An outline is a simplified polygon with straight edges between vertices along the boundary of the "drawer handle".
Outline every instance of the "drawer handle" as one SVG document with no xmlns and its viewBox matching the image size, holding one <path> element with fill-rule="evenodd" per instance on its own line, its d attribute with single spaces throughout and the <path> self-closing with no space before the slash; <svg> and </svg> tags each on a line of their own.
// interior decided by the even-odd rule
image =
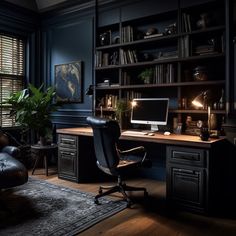
<svg viewBox="0 0 236 236">
<path fill-rule="evenodd" d="M 179 172 L 190 174 L 196 174 L 194 170 L 178 169 L 175 169 Z"/>
<path fill-rule="evenodd" d="M 66 155 L 76 156 L 75 155 L 75 153 L 69 152 L 61 152 L 61 154 Z"/>
<path fill-rule="evenodd" d="M 76 141 L 74 139 L 62 138 L 61 139 L 62 142 L 67 142 L 74 143 Z"/>
<path fill-rule="evenodd" d="M 193 154 L 195 153 L 191 153 L 179 152 L 174 151 L 173 154 L 173 158 L 183 159 L 186 160 L 199 161 L 200 157 L 201 156 L 197 153 Z"/>
</svg>

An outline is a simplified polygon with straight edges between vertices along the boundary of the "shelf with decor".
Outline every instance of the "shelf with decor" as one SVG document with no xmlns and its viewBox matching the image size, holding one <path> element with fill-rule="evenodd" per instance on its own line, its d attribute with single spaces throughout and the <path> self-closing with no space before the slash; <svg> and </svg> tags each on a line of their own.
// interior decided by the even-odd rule
<svg viewBox="0 0 236 236">
<path fill-rule="evenodd" d="M 200 110 L 194 107 L 191 102 L 200 92 L 207 90 L 217 90 L 219 95 L 219 99 L 212 104 L 212 113 L 216 114 L 220 124 L 226 114 L 225 95 L 226 74 L 225 57 L 225 16 L 224 3 L 216 0 L 185 7 L 180 4 L 178 9 L 170 11 L 132 19 L 126 21 L 122 21 L 122 16 L 116 24 L 108 24 L 97 29 L 97 40 L 95 70 L 95 89 L 96 93 L 95 102 L 95 114 L 101 115 L 101 106 L 104 106 L 102 111 L 114 117 L 116 109 L 116 102 L 120 100 L 126 100 L 128 104 L 133 98 L 162 97 L 169 97 L 170 101 L 169 124 L 173 124 L 172 120 L 177 117 L 179 123 L 185 123 L 185 121 L 190 115 L 192 120 L 207 120 L 208 113 L 206 107 Z M 101 40 L 101 35 L 105 33 L 109 39 L 105 40 L 105 44 Z M 113 105 L 110 105 L 110 100 L 113 100 Z M 104 87 L 103 82 L 107 82 Z M 220 125 L 216 127 L 220 130 Z"/>
</svg>

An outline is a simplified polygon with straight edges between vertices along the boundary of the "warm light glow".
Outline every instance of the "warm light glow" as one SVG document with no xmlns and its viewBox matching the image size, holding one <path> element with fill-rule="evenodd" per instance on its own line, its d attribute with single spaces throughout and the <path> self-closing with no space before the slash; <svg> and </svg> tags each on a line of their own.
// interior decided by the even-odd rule
<svg viewBox="0 0 236 236">
<path fill-rule="evenodd" d="M 137 101 L 134 101 L 134 99 L 131 103 L 132 108 L 133 107 L 137 106 Z"/>
<path fill-rule="evenodd" d="M 203 104 L 198 101 L 194 100 L 193 99 L 192 104 L 195 105 L 197 107 L 203 107 Z"/>
</svg>

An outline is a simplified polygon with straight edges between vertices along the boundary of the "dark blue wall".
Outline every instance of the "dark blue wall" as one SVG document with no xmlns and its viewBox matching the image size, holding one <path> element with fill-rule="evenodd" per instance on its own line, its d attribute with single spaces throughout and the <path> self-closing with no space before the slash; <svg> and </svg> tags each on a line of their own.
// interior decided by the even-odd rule
<svg viewBox="0 0 236 236">
<path fill-rule="evenodd" d="M 54 71 L 55 65 L 78 61 L 82 62 L 82 103 L 65 103 L 60 107 L 58 111 L 53 114 L 53 123 L 57 126 L 55 128 L 80 126 L 86 125 L 85 120 L 87 116 L 92 114 L 92 98 L 84 94 L 86 90 L 93 81 L 93 55 L 94 49 L 93 45 L 94 33 L 94 10 L 92 10 L 83 12 L 77 11 L 71 13 L 60 15 L 60 12 L 57 16 L 49 17 L 43 20 L 42 41 L 42 67 L 44 82 L 49 86 L 55 84 L 55 80 Z"/>
</svg>

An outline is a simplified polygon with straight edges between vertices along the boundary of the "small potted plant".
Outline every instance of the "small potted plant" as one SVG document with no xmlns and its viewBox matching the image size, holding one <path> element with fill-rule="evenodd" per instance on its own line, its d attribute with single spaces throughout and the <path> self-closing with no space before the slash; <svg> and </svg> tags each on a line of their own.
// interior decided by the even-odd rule
<svg viewBox="0 0 236 236">
<path fill-rule="evenodd" d="M 131 109 L 130 104 L 129 106 L 129 102 L 124 99 L 121 99 L 117 101 L 115 112 L 116 119 L 119 121 L 121 129 L 122 129 L 126 128 L 128 119 L 129 117 L 129 112 Z"/>
<path fill-rule="evenodd" d="M 16 121 L 21 127 L 24 133 L 25 132 L 31 129 L 35 131 L 39 140 L 41 145 L 44 145 L 46 142 L 46 138 L 49 133 L 52 133 L 52 123 L 50 117 L 51 112 L 56 111 L 58 106 L 54 102 L 53 104 L 53 99 L 55 95 L 55 91 L 53 87 L 50 87 L 43 91 L 43 84 L 38 89 L 32 85 L 30 83 L 28 88 L 23 90 L 16 93 L 12 93 L 9 98 L 5 100 L 3 104 L 7 105 L 11 105 L 11 109 L 10 116 L 15 116 Z"/>
<path fill-rule="evenodd" d="M 154 73 L 152 68 L 147 68 L 139 74 L 138 77 L 140 79 L 146 84 L 148 84 L 152 83 L 153 77 L 153 75 Z"/>
</svg>

